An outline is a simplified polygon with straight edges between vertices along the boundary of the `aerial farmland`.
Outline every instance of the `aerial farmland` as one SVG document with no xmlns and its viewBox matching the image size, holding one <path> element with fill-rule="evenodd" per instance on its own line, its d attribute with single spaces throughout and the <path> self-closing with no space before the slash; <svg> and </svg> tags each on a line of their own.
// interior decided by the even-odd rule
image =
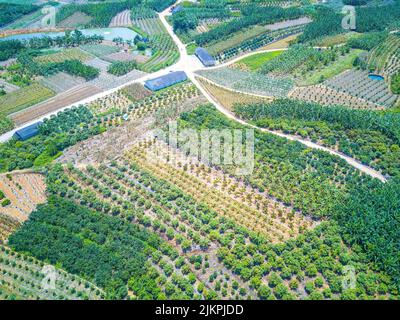
<svg viewBox="0 0 400 320">
<path fill-rule="evenodd" d="M 347 300 L 400 300 L 400 1 L 366 0 L 321 1 L 303 0 L 156 0 L 50 1 L 0 0 L 0 233 L 0 300 L 163 300 L 227 300 L 237 302 L 249 300 Z"/>
</svg>

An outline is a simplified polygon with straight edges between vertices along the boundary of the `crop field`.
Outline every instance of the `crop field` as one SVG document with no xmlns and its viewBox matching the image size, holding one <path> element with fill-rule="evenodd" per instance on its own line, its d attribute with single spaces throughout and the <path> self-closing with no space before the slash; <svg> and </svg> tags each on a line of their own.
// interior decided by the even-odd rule
<svg viewBox="0 0 400 320">
<path fill-rule="evenodd" d="M 399 61 L 400 57 L 400 36 L 396 35 L 389 35 L 386 40 L 371 51 L 368 61 L 368 63 L 370 70 L 374 70 L 374 72 L 385 75 L 390 76 L 400 69 L 400 65 Z"/>
<path fill-rule="evenodd" d="M 107 70 L 111 63 L 109 62 L 96 57 L 96 58 L 86 61 L 85 62 L 86 65 L 91 66 L 102 71 L 103 72 L 107 72 Z"/>
<path fill-rule="evenodd" d="M 292 188 L 277 188 L 272 185 L 287 179 L 277 176 L 269 182 L 268 188 L 261 189 L 229 175 L 224 169 L 207 166 L 158 140 L 150 139 L 141 142 L 128 151 L 122 158 L 96 166 L 82 166 L 78 168 L 70 165 L 53 169 L 49 183 L 53 193 L 101 211 L 91 221 L 102 221 L 103 225 L 110 219 L 124 220 L 125 235 L 131 235 L 129 225 L 141 226 L 160 237 L 164 243 L 151 247 L 163 249 L 141 260 L 143 266 L 151 268 L 151 273 L 142 271 L 143 275 L 153 274 L 156 279 L 164 277 L 178 287 L 167 291 L 164 286 L 158 287 L 167 298 L 172 299 L 184 296 L 203 298 L 211 297 L 227 299 L 263 298 L 278 299 L 303 298 L 318 299 L 343 298 L 350 294 L 340 286 L 342 279 L 340 271 L 348 262 L 362 275 L 356 283 L 358 293 L 353 298 L 371 297 L 384 299 L 396 296 L 395 289 L 391 286 L 386 274 L 374 271 L 372 266 L 365 262 L 362 257 L 345 246 L 336 233 L 337 227 L 334 222 L 316 222 L 297 211 L 293 212 L 289 204 L 264 195 L 288 190 Z M 204 118 L 206 107 L 201 108 L 184 117 L 186 125 L 226 123 L 222 116 L 210 110 L 213 118 Z M 21 231 L 28 234 L 48 223 L 62 225 L 67 234 L 77 234 L 80 229 L 69 229 L 63 222 L 47 218 L 43 214 Z M 11 245 L 31 251 L 35 254 L 35 249 L 19 233 L 11 240 Z M 294 145 L 276 138 L 276 143 L 271 150 L 288 147 L 294 149 Z M 135 296 L 142 298 L 142 291 L 133 281 L 128 283 Z M 366 277 L 382 289 L 370 291 L 370 284 L 362 281 Z M 299 198 L 304 197 L 314 203 L 320 198 L 300 192 Z M 308 157 L 299 150 L 292 155 L 303 161 Z M 346 173 L 334 170 L 337 178 L 343 174 L 351 178 L 351 170 Z M 305 171 L 302 167 L 291 171 L 291 175 Z M 58 209 L 51 214 L 71 215 L 71 212 L 56 213 L 63 209 Z M 190 290 L 188 286 L 182 287 L 186 278 L 192 284 Z M 263 180 L 274 171 L 266 173 L 264 167 Z M 283 241 L 288 237 L 294 237 L 295 241 Z M 303 262 L 300 266 L 293 262 L 299 259 Z M 318 258 L 318 252 L 323 249 L 324 254 Z M 145 287 L 149 284 L 145 279 L 141 279 Z M 321 174 L 324 169 L 314 168 Z M 345 182 L 339 178 L 339 186 Z M 52 245 L 49 252 L 57 249 Z M 259 138 L 268 136 L 260 133 Z M 272 243 L 264 242 L 267 237 Z M 281 167 L 281 172 L 289 168 Z M 57 206 L 63 201 L 57 200 Z M 251 221 L 257 218 L 257 224 Z M 56 238 L 56 234 L 50 236 Z"/>
<path fill-rule="evenodd" d="M 178 60 L 179 56 L 178 50 L 176 46 L 169 35 L 162 34 L 158 35 L 155 35 L 150 38 L 153 54 L 151 58 L 145 63 L 140 65 L 140 69 L 146 72 L 154 72 L 171 65 Z"/>
<path fill-rule="evenodd" d="M 133 19 L 133 24 L 142 30 L 147 34 L 151 36 L 155 35 L 164 34 L 165 34 L 165 29 L 158 17 L 138 17 Z"/>
<path fill-rule="evenodd" d="M 20 111 L 54 96 L 54 92 L 48 88 L 43 86 L 38 83 L 33 83 L 33 84 L 2 96 L 0 96 L 0 113 L 7 115 Z"/>
<path fill-rule="evenodd" d="M 58 93 L 62 93 L 82 84 L 86 82 L 87 81 L 83 78 L 78 77 L 69 75 L 69 74 L 62 72 L 55 74 L 45 78 L 40 81 L 41 84 L 49 88 L 55 92 Z"/>
<path fill-rule="evenodd" d="M 6 242 L 9 236 L 13 233 L 20 227 L 21 223 L 15 219 L 1 213 L 0 214 L 0 245 Z"/>
<path fill-rule="evenodd" d="M 235 104 L 252 104 L 266 102 L 272 100 L 269 99 L 258 97 L 246 94 L 242 94 L 232 91 L 227 90 L 209 82 L 201 78 L 197 79 L 210 95 L 226 108 L 231 111 L 232 111 Z"/>
<path fill-rule="evenodd" d="M 7 216 L 20 222 L 23 222 L 28 219 L 30 213 L 35 209 L 37 205 L 46 202 L 44 177 L 38 174 L 28 173 L 26 174 L 20 174 L 0 175 L 0 191 L 4 194 L 5 198 L 10 200 L 10 204 L 4 207 L 0 206 L 0 214 Z"/>
<path fill-rule="evenodd" d="M 212 70 L 199 71 L 198 74 L 218 84 L 238 91 L 245 92 L 271 97 L 283 97 L 287 95 L 293 87 L 293 83 L 291 79 L 287 78 L 275 78 L 270 76 L 257 73 L 243 71 L 225 67 Z"/>
<path fill-rule="evenodd" d="M 384 81 L 377 81 L 369 78 L 367 72 L 356 70 L 349 70 L 325 82 L 325 85 L 332 88 L 366 100 L 373 103 L 386 107 L 391 107 L 396 103 L 398 96 L 391 93 L 386 82 Z"/>
<path fill-rule="evenodd" d="M 80 48 L 86 52 L 90 54 L 100 58 L 104 56 L 106 56 L 113 53 L 119 52 L 119 48 L 116 46 L 101 44 L 89 44 L 87 45 L 81 45 Z"/>
<path fill-rule="evenodd" d="M 37 61 L 44 62 L 56 63 L 63 62 L 67 60 L 71 60 L 75 59 L 83 62 L 93 58 L 91 55 L 83 51 L 78 48 L 69 48 L 63 50 L 59 52 L 49 54 L 40 56 L 36 58 Z"/>
<path fill-rule="evenodd" d="M 84 99 L 102 91 L 98 88 L 89 84 L 85 84 L 73 88 L 68 91 L 61 93 L 56 96 L 48 101 L 38 104 L 32 107 L 13 114 L 9 117 L 14 121 L 15 124 L 19 125 L 23 124 L 57 110 L 61 108 L 72 104 L 76 102 Z"/>
<path fill-rule="evenodd" d="M 384 107 L 371 102 L 361 98 L 351 95 L 347 93 L 330 88 L 324 85 L 312 85 L 314 86 L 301 87 L 297 87 L 289 93 L 289 97 L 291 98 L 309 102 L 314 102 L 319 103 L 323 105 L 341 105 L 357 109 L 372 109 L 370 110 L 379 109 L 383 109 Z"/>
<path fill-rule="evenodd" d="M 235 63 L 232 67 L 240 69 L 247 71 L 259 71 L 263 64 L 272 59 L 278 56 L 283 53 L 283 50 L 276 50 L 278 51 L 267 52 L 255 54 L 251 56 L 242 59 Z"/>
<path fill-rule="evenodd" d="M 116 27 L 131 26 L 132 24 L 131 18 L 131 14 L 130 10 L 124 10 L 116 15 L 111 21 L 109 26 L 112 27 Z"/>
<path fill-rule="evenodd" d="M 58 25 L 56 26 L 61 27 L 72 28 L 84 26 L 91 22 L 92 21 L 92 17 L 91 17 L 86 14 L 82 12 L 76 12 L 71 15 L 65 19 L 56 24 Z"/>
<path fill-rule="evenodd" d="M 353 50 L 349 53 L 344 55 L 337 58 L 337 60 L 324 66 L 320 66 L 315 69 L 312 73 L 307 73 L 302 70 L 294 75 L 296 79 L 296 84 L 300 86 L 307 86 L 314 85 L 331 78 L 345 71 L 353 68 L 353 64 L 355 60 L 360 54 L 363 51 L 359 50 Z"/>
<path fill-rule="evenodd" d="M 145 74 L 141 71 L 137 70 L 134 70 L 124 75 L 118 77 L 110 74 L 106 72 L 101 73 L 100 76 L 93 80 L 89 82 L 90 85 L 101 89 L 106 90 L 122 85 L 130 81 L 136 80 L 137 79 L 141 77 Z"/>
<path fill-rule="evenodd" d="M 304 26 L 297 26 L 289 28 L 271 31 L 264 32 L 257 36 L 246 39 L 242 39 L 238 44 L 234 43 L 225 43 L 223 47 L 219 41 L 215 47 L 206 47 L 209 51 L 214 57 L 216 59 L 222 62 L 226 61 L 235 57 L 239 55 L 259 49 L 267 45 L 276 41 L 279 41 L 292 35 L 297 34 L 303 30 Z"/>
<path fill-rule="evenodd" d="M 128 52 L 115 52 L 117 53 L 112 53 L 103 57 L 103 59 L 107 60 L 108 61 L 135 61 L 136 59 L 136 55 L 133 54 Z"/>
<path fill-rule="evenodd" d="M 4 29 L 0 49 L 0 300 L 237 300 L 400 300 L 400 32 L 400 1 L 392 0 L 305 1 L 301 0 L 73 0 L 53 1 L 0 0 L 0 24 Z M 43 5 L 55 6 L 56 26 L 41 30 Z M 343 23 L 353 21 L 342 9 L 343 5 L 355 6 L 356 28 L 347 28 Z M 164 302 L 160 315 L 174 314 L 183 307 L 167 310 Z"/>
<path fill-rule="evenodd" d="M 0 271 L 2 275 L 0 282 L 0 299 L 12 299 L 35 300 L 39 299 L 48 300 L 62 300 L 66 299 L 75 300 L 82 300 L 84 299 L 97 300 L 104 297 L 104 292 L 93 284 L 81 278 L 57 268 L 57 269 L 38 260 L 15 251 L 5 246 L 0 246 Z M 55 271 L 56 280 L 54 289 L 47 289 L 43 287 L 43 281 L 45 280 L 46 268 Z"/>
<path fill-rule="evenodd" d="M 19 88 L 19 87 L 13 84 L 7 82 L 2 79 L 0 79 L 0 88 L 2 88 L 6 93 L 10 93 L 18 90 Z"/>
</svg>

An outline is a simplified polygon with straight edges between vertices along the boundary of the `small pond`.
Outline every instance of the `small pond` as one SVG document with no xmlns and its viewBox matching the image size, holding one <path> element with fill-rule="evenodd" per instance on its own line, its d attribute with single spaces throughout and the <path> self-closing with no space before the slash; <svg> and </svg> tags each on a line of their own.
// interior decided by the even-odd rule
<svg viewBox="0 0 400 320">
<path fill-rule="evenodd" d="M 137 33 L 128 28 L 119 27 L 115 28 L 106 28 L 88 29 L 84 29 L 81 30 L 84 36 L 101 35 L 105 38 L 103 39 L 111 41 L 115 38 L 120 37 L 125 40 L 133 40 L 137 34 Z M 62 32 L 39 32 L 37 33 L 31 33 L 14 35 L 2 38 L 0 40 L 28 40 L 32 38 L 43 37 L 45 36 L 52 37 L 62 36 L 66 33 Z"/>
<path fill-rule="evenodd" d="M 379 81 L 383 81 L 384 79 L 384 77 L 380 75 L 376 74 L 369 74 L 368 77 L 373 80 Z"/>
</svg>

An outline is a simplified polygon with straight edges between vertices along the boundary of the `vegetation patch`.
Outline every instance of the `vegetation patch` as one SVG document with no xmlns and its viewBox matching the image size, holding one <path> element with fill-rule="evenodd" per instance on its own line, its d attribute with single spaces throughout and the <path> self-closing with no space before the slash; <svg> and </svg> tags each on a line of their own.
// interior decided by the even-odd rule
<svg viewBox="0 0 400 320">
<path fill-rule="evenodd" d="M 47 99 L 54 96 L 54 92 L 46 87 L 43 86 L 37 83 L 33 83 L 33 84 L 2 96 L 0 96 L 0 112 L 7 115 L 20 111 L 24 109 Z"/>
</svg>

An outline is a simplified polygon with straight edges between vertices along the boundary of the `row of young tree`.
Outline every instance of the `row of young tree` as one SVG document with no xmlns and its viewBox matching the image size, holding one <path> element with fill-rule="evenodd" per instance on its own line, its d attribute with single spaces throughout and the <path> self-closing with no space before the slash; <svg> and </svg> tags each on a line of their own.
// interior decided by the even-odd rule
<svg viewBox="0 0 400 320">
<path fill-rule="evenodd" d="M 285 9 L 280 7 L 261 7 L 253 5 L 244 7 L 242 11 L 242 16 L 238 18 L 220 25 L 207 32 L 196 35 L 194 39 L 198 45 L 204 45 L 213 41 L 225 39 L 234 33 L 245 29 L 246 28 L 259 24 L 268 24 L 284 20 L 296 19 L 304 15 L 305 11 L 301 8 L 294 7 Z"/>
<path fill-rule="evenodd" d="M 39 206 L 37 210 L 31 214 L 29 221 L 20 229 L 9 238 L 9 245 L 16 250 L 26 252 L 43 261 L 48 261 L 53 264 L 60 265 L 69 272 L 83 276 L 105 290 L 109 299 L 123 299 L 127 297 L 127 284 L 129 280 L 132 286 L 146 278 L 147 271 L 145 264 L 148 254 L 160 247 L 163 241 L 157 236 L 134 224 L 123 223 L 120 219 L 95 212 L 71 202 L 52 195 L 48 200 L 47 204 Z M 147 293 L 152 288 L 146 288 Z"/>
<path fill-rule="evenodd" d="M 0 13 L 1 11 L 0 20 L 0 27 L 2 27 L 14 21 L 23 16 L 32 12 L 40 9 L 42 7 L 30 4 L 22 4 L 4 3 L 0 3 Z"/>
</svg>

